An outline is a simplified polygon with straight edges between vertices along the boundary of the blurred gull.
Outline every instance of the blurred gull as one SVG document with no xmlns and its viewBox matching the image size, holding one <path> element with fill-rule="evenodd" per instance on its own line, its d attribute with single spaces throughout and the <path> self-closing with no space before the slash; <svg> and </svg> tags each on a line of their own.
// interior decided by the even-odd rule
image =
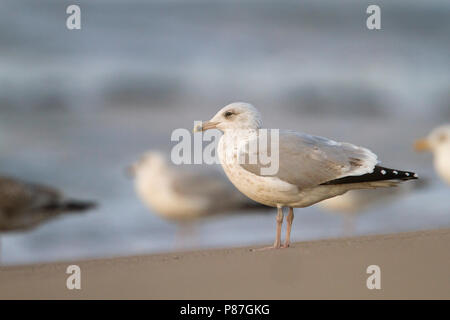
<svg viewBox="0 0 450 320">
<path fill-rule="evenodd" d="M 443 180 L 450 184 L 450 124 L 446 124 L 438 127 L 431 131 L 431 133 L 425 138 L 417 140 L 415 144 L 415 149 L 418 151 L 430 151 L 433 153 L 434 161 L 434 165 L 435 169 L 440 176 Z"/>
<path fill-rule="evenodd" d="M 270 150 L 270 145 L 260 144 L 258 139 L 261 135 L 260 130 L 262 123 L 260 114 L 251 104 L 238 102 L 225 106 L 210 120 L 195 128 L 194 132 L 217 128 L 224 133 L 219 142 L 218 153 L 223 169 L 231 181 L 239 190 L 250 198 L 265 205 L 278 208 L 276 238 L 274 244 L 271 248 L 281 248 L 281 230 L 283 219 L 282 207 L 289 207 L 288 223 L 286 233 L 286 238 L 283 247 L 288 247 L 290 243 L 290 235 L 293 218 L 293 208 L 309 206 L 321 201 L 344 193 L 353 189 L 365 189 L 394 186 L 403 180 L 417 179 L 417 174 L 410 172 L 390 169 L 378 166 L 377 156 L 369 150 L 347 143 L 336 142 L 325 138 L 292 131 L 279 130 L 279 171 L 273 175 L 262 175 L 261 171 L 262 165 L 242 163 L 241 159 L 256 158 L 260 160 L 262 154 L 268 155 L 277 150 Z M 255 149 L 248 146 L 256 145 L 260 147 L 250 155 L 249 150 Z"/>
<path fill-rule="evenodd" d="M 250 200 L 237 191 L 220 173 L 214 170 L 205 170 L 199 171 L 189 170 L 185 168 L 170 166 L 162 153 L 155 151 L 151 151 L 146 153 L 135 163 L 130 168 L 130 173 L 135 177 L 134 185 L 139 198 L 149 207 L 153 209 L 157 214 L 166 219 L 181 223 L 195 220 L 201 217 L 210 216 L 232 211 L 252 210 L 264 207 Z"/>
<path fill-rule="evenodd" d="M 93 208 L 96 205 L 92 202 L 67 199 L 57 190 L 46 186 L 23 182 L 13 178 L 7 177 L 0 177 L 0 232 L 17 231 L 21 231 L 30 229 L 46 221 L 66 213 L 78 212 Z"/>
<path fill-rule="evenodd" d="M 350 235 L 354 233 L 356 217 L 367 211 L 371 208 L 381 205 L 385 205 L 389 202 L 394 201 L 415 191 L 424 187 L 428 184 L 426 180 L 423 179 L 414 181 L 414 183 L 402 184 L 395 188 L 383 188 L 368 190 L 367 189 L 353 190 L 349 191 L 345 194 L 324 200 L 317 205 L 324 210 L 331 213 L 336 213 L 340 215 L 344 218 L 344 232 L 346 235 Z"/>
</svg>

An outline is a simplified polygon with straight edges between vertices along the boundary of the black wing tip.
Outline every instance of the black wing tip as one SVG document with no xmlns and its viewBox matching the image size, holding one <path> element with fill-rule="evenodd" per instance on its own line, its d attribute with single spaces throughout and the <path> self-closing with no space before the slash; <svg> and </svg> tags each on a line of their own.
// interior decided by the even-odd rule
<svg viewBox="0 0 450 320">
<path fill-rule="evenodd" d="M 408 171 L 397 170 L 379 166 L 375 166 L 373 171 L 374 172 L 358 176 L 350 176 L 344 177 L 326 182 L 321 185 L 330 185 L 343 184 L 356 183 L 371 182 L 375 181 L 392 180 L 397 180 L 404 181 L 418 179 L 418 175 L 414 172 Z"/>
<path fill-rule="evenodd" d="M 41 209 L 56 212 L 62 213 L 63 212 L 83 212 L 97 207 L 97 203 L 90 201 L 68 200 L 66 200 L 62 202 L 53 202 L 41 207 Z"/>
<path fill-rule="evenodd" d="M 83 201 L 73 200 L 69 200 L 63 205 L 66 210 L 71 211 L 85 211 L 97 207 L 97 203 L 90 201 Z"/>
<path fill-rule="evenodd" d="M 379 166 L 375 166 L 374 172 L 378 171 L 386 178 L 383 180 L 389 180 L 393 179 L 398 180 L 412 180 L 417 179 L 419 178 L 417 174 L 417 173 L 410 171 L 405 171 L 392 169 Z"/>
</svg>

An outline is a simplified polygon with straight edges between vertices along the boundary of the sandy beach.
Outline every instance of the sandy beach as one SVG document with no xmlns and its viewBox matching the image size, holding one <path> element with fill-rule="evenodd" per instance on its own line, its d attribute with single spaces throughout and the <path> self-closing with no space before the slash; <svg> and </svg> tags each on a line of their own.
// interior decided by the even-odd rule
<svg viewBox="0 0 450 320">
<path fill-rule="evenodd" d="M 317 299 L 434 299 L 450 299 L 450 229 L 435 230 L 293 243 L 291 248 L 282 250 L 254 251 L 249 247 L 103 259 L 8 267 L 0 268 L 0 299 L 30 299 Z M 66 268 L 74 263 L 81 268 L 81 290 L 67 290 L 66 285 Z M 369 290 L 365 283 L 370 275 L 365 272 L 369 265 L 379 265 L 381 272 L 381 289 Z"/>
</svg>

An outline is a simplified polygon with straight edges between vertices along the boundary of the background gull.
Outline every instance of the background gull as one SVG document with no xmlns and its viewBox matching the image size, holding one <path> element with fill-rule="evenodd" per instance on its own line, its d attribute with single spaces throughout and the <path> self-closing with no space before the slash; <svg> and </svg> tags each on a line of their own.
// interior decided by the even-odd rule
<svg viewBox="0 0 450 320">
<path fill-rule="evenodd" d="M 65 198 L 59 191 L 51 187 L 20 181 L 16 179 L 8 177 L 0 177 L 0 232 L 18 231 L 22 231 L 30 229 L 42 223 L 65 213 L 70 213 L 84 211 L 95 206 L 93 202 L 75 200 Z"/>
<path fill-rule="evenodd" d="M 450 184 L 450 124 L 446 124 L 448 125 L 443 125 L 436 128 L 425 138 L 416 141 L 415 145 L 416 151 L 430 151 L 433 153 L 434 161 L 434 166 L 436 171 L 443 180 L 448 184 Z"/>
<path fill-rule="evenodd" d="M 219 171 L 213 170 L 207 170 L 203 167 L 199 170 L 188 169 L 184 167 L 175 167 L 170 165 L 164 155 L 157 151 L 149 151 L 130 167 L 131 175 L 135 177 L 134 184 L 136 192 L 145 205 L 162 217 L 176 223 L 185 230 L 190 226 L 192 221 L 196 221 L 200 218 L 215 216 L 219 214 L 262 209 L 266 207 L 249 199 L 236 190 Z"/>
<path fill-rule="evenodd" d="M 249 159 L 256 154 L 247 154 L 253 150 L 249 146 L 259 137 L 258 132 L 262 125 L 260 113 L 251 104 L 238 102 L 225 106 L 209 121 L 204 122 L 196 131 L 217 128 L 224 133 L 219 142 L 218 153 L 223 169 L 231 181 L 239 190 L 250 198 L 265 205 L 278 208 L 276 238 L 272 248 L 281 248 L 281 230 L 283 219 L 282 207 L 289 207 L 289 213 L 287 219 L 286 239 L 283 247 L 289 247 L 294 207 L 306 207 L 321 201 L 344 193 L 353 189 L 366 189 L 394 186 L 403 180 L 417 179 L 417 175 L 412 172 L 396 170 L 378 166 L 377 156 L 368 149 L 360 147 L 347 143 L 336 142 L 325 138 L 292 131 L 279 131 L 279 169 L 277 173 L 271 176 L 265 176 L 261 174 L 262 165 L 256 164 L 240 163 L 239 159 Z M 271 154 L 270 145 L 259 147 L 256 156 L 263 154 Z"/>
<path fill-rule="evenodd" d="M 345 235 L 349 235 L 354 234 L 356 218 L 360 215 L 368 211 L 372 208 L 383 205 L 396 200 L 413 192 L 428 186 L 428 181 L 422 178 L 422 179 L 415 181 L 414 183 L 402 184 L 394 188 L 386 188 L 351 190 L 342 195 L 324 200 L 318 203 L 319 207 L 327 212 L 341 215 L 344 220 L 343 230 Z"/>
</svg>

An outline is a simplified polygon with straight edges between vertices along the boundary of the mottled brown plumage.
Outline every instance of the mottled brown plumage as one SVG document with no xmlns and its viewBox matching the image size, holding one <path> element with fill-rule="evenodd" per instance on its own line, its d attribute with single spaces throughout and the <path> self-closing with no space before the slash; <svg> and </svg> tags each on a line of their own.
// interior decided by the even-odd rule
<svg viewBox="0 0 450 320">
<path fill-rule="evenodd" d="M 75 212 L 87 210 L 95 206 L 94 202 L 87 202 L 67 199 L 57 190 L 50 187 L 25 182 L 9 177 L 0 177 L 0 232 L 29 229 L 49 219 L 60 215 L 67 212 Z"/>
</svg>

